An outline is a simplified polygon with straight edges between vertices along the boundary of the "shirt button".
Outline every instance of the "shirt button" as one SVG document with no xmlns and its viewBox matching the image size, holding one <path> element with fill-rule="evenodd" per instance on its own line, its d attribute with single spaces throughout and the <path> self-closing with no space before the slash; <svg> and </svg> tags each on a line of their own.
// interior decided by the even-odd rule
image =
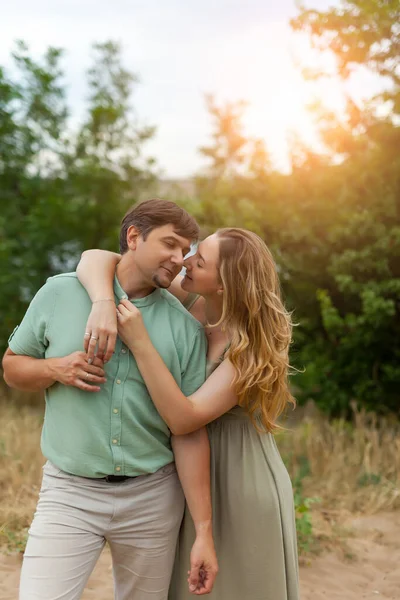
<svg viewBox="0 0 400 600">
<path fill-rule="evenodd" d="M 118 466 L 114 469 L 119 472 L 121 469 L 121 468 L 122 467 Z"/>
<path fill-rule="evenodd" d="M 112 442 L 113 444 L 117 444 L 117 439 L 113 439 Z"/>
<path fill-rule="evenodd" d="M 118 414 L 119 410 L 118 412 L 118 409 L 114 408 L 113 411 L 114 414 Z"/>
<path fill-rule="evenodd" d="M 124 348 L 121 350 L 122 354 L 126 354 L 126 349 Z"/>
<path fill-rule="evenodd" d="M 116 382 L 117 384 L 121 384 L 121 380 L 119 378 Z"/>
</svg>

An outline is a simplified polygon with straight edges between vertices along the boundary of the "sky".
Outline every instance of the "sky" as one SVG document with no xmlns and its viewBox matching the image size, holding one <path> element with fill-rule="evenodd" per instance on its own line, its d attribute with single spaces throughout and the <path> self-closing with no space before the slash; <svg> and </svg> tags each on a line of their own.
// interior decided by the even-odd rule
<svg viewBox="0 0 400 600">
<path fill-rule="evenodd" d="M 199 147 L 210 142 L 212 124 L 205 105 L 205 94 L 213 93 L 218 104 L 242 100 L 249 102 L 244 121 L 246 135 L 264 138 L 276 166 L 284 171 L 287 167 L 287 134 L 294 129 L 306 142 L 315 143 L 315 135 L 311 120 L 304 108 L 315 92 L 302 78 L 299 64 L 311 58 L 306 43 L 291 32 L 288 21 L 298 13 L 293 0 L 164 0 L 17 0 L 3 8 L 0 21 L 0 64 L 11 70 L 10 54 L 17 38 L 28 43 L 32 56 L 39 57 L 50 45 L 65 48 L 64 65 L 73 125 L 83 118 L 87 93 L 85 73 L 91 62 L 91 44 L 111 40 L 122 43 L 124 66 L 139 76 L 140 82 L 134 91 L 133 104 L 141 123 L 157 127 L 156 137 L 146 145 L 145 154 L 155 157 L 165 178 L 184 178 L 200 171 L 206 164 L 198 151 Z M 350 81 L 349 90 L 355 99 L 373 94 L 377 83 L 365 72 Z M 336 109 L 340 109 L 342 92 L 337 81 L 327 79 L 317 90 L 322 99 Z M 311 0 L 305 5 L 322 10 L 338 4 L 338 0 Z"/>
</svg>

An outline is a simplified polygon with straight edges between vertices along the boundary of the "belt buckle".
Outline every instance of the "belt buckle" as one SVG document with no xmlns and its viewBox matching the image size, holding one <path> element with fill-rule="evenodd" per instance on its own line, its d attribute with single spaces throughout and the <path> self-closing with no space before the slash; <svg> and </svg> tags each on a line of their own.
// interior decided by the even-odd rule
<svg viewBox="0 0 400 600">
<path fill-rule="evenodd" d="M 105 481 L 109 483 L 115 483 L 123 481 L 128 477 L 121 475 L 108 475 L 105 477 Z"/>
</svg>

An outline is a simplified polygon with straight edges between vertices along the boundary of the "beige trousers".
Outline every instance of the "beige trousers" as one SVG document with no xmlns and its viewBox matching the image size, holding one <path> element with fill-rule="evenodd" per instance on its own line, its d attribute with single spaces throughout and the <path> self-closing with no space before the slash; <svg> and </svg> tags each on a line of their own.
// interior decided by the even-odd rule
<svg viewBox="0 0 400 600">
<path fill-rule="evenodd" d="M 153 474 L 140 476 L 120 483 L 110 483 L 69 475 L 48 462 L 44 467 L 43 480 L 36 512 L 30 530 L 22 567 L 19 600 L 78 600 L 106 542 L 109 544 L 112 556 L 115 587 L 115 600 L 167 600 L 176 543 L 184 508 L 184 496 L 173 462 Z"/>
</svg>

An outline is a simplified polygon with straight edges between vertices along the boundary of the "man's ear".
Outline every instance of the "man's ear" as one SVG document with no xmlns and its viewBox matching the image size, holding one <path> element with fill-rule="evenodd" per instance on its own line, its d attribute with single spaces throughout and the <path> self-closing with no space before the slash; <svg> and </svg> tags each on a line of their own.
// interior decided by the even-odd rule
<svg viewBox="0 0 400 600">
<path fill-rule="evenodd" d="M 140 235 L 140 233 L 138 229 L 133 225 L 132 225 L 128 228 L 127 233 L 127 245 L 129 250 L 136 250 L 137 246 L 137 242 Z"/>
</svg>

